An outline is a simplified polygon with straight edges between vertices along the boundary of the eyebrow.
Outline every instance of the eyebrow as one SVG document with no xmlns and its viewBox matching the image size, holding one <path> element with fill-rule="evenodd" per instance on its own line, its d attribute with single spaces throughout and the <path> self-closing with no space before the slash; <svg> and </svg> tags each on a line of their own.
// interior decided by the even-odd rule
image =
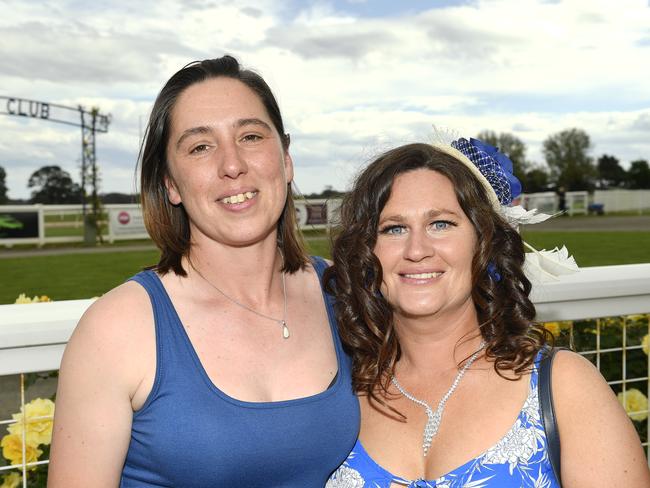
<svg viewBox="0 0 650 488">
<path fill-rule="evenodd" d="M 201 134 L 205 134 L 211 132 L 211 129 L 207 126 L 199 126 L 197 127 L 189 128 L 182 133 L 178 140 L 176 144 L 176 149 L 180 148 L 181 145 L 184 140 L 193 135 Z"/>
<path fill-rule="evenodd" d="M 448 209 L 432 209 L 427 212 L 426 215 L 427 218 L 433 218 L 438 217 L 441 215 L 450 214 L 460 219 L 460 215 L 456 212 Z M 380 220 L 380 224 L 387 221 L 393 221 L 398 223 L 402 223 L 408 220 L 406 217 L 400 214 L 394 214 L 386 217 Z"/>
<path fill-rule="evenodd" d="M 236 127 L 240 128 L 245 126 L 248 125 L 256 125 L 261 126 L 269 130 L 271 130 L 271 128 L 267 123 L 260 119 L 256 118 L 247 118 L 245 119 L 240 119 L 235 123 Z"/>
<path fill-rule="evenodd" d="M 211 133 L 212 129 L 207 126 L 196 126 L 183 131 L 176 144 L 177 149 L 180 147 L 184 140 L 191 136 L 195 135 Z M 271 127 L 267 123 L 260 119 L 256 118 L 246 118 L 237 120 L 234 125 L 237 128 L 241 128 L 249 125 L 253 125 L 260 126 L 268 130 L 271 130 Z"/>
</svg>

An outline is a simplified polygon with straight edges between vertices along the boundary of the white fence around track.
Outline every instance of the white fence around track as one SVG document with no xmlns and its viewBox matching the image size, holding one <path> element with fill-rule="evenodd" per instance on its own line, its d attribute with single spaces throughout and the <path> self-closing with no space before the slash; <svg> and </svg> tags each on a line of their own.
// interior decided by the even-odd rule
<svg viewBox="0 0 650 488">
<path fill-rule="evenodd" d="M 84 242 L 82 212 L 81 205 L 13 205 L 0 207 L 0 246 L 10 247 L 19 244 L 35 244 L 39 246 L 52 243 Z M 650 210 L 650 190 L 596 190 L 592 195 L 585 191 L 566 192 L 565 197 L 566 210 L 569 215 L 586 214 L 591 210 L 601 213 L 628 211 L 641 213 Z M 140 204 L 107 204 L 103 206 L 107 218 L 102 222 L 106 229 L 103 236 L 107 241 L 145 239 L 149 238 L 144 226 Z M 329 227 L 334 220 L 341 202 L 339 198 L 330 199 L 296 199 L 295 203 L 299 226 L 303 229 L 321 229 Z M 519 202 L 527 209 L 537 208 L 540 212 L 553 213 L 559 210 L 559 196 L 554 192 L 541 192 L 521 195 Z M 73 235 L 51 235 L 57 227 L 71 229 Z M 29 227 L 29 231 L 22 233 L 21 237 L 11 237 L 19 231 L 15 229 L 16 225 Z"/>
<path fill-rule="evenodd" d="M 593 202 L 602 204 L 606 213 L 609 212 L 634 211 L 640 212 L 650 210 L 650 189 L 644 190 L 633 190 L 617 189 L 615 190 L 596 190 L 593 195 Z"/>
<path fill-rule="evenodd" d="M 83 229 L 84 225 L 81 205 L 39 205 L 22 205 L 0 206 L 0 246 L 9 247 L 20 244 L 35 244 L 39 246 L 55 243 L 71 243 L 84 241 Z M 102 223 L 106 229 L 102 237 L 110 243 L 119 240 L 136 240 L 149 238 L 144 225 L 140 204 L 107 204 L 103 206 L 106 217 Z M 340 199 L 319 199 L 303 200 L 297 199 L 295 203 L 298 224 L 301 229 L 326 229 L 335 218 L 340 204 Z M 48 235 L 48 229 L 53 230 L 57 228 L 65 228 L 74 235 Z"/>
</svg>

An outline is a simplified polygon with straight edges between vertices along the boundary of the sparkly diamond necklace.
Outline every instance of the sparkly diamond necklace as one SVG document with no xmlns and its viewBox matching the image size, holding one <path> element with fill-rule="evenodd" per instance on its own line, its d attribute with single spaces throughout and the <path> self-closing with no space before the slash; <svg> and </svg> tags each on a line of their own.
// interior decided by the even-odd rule
<svg viewBox="0 0 650 488">
<path fill-rule="evenodd" d="M 423 455 L 426 457 L 434 437 L 437 433 L 440 425 L 443 412 L 447 401 L 457 387 L 464 374 L 476 359 L 481 351 L 485 346 L 484 340 L 480 345 L 478 350 L 472 355 L 458 373 L 449 389 L 441 399 L 435 411 L 424 401 L 415 397 L 403 389 L 403 388 L 398 382 L 395 376 L 391 376 L 391 380 L 394 385 L 405 398 L 424 408 L 427 416 L 427 421 L 423 435 Z"/>
<path fill-rule="evenodd" d="M 255 310 L 248 306 L 236 300 L 225 293 L 219 288 L 211 282 L 197 269 L 190 262 L 190 265 L 195 272 L 209 285 L 221 294 L 225 298 L 236 305 L 264 318 L 275 322 L 282 326 L 282 335 L 284 339 L 288 339 L 291 336 L 286 322 L 287 310 L 287 302 L 285 278 L 285 273 L 281 272 L 284 305 L 283 306 L 283 316 L 281 320 L 264 314 Z"/>
</svg>

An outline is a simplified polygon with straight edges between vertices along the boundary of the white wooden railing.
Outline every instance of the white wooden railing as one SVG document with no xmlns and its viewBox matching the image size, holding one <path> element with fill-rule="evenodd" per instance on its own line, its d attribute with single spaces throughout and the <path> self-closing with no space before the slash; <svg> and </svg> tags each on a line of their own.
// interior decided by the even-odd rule
<svg viewBox="0 0 650 488">
<path fill-rule="evenodd" d="M 641 264 L 582 268 L 579 273 L 562 277 L 559 281 L 534 285 L 532 297 L 538 312 L 538 321 L 559 321 L 646 313 L 650 313 L 650 263 Z M 71 300 L 33 304 L 0 305 L 0 375 L 53 370 L 58 369 L 63 350 L 79 318 L 91 304 L 93 300 Z"/>
</svg>

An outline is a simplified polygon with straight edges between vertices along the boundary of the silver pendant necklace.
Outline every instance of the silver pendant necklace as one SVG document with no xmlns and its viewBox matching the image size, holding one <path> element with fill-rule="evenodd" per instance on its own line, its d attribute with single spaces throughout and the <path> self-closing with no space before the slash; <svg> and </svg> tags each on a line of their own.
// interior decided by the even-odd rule
<svg viewBox="0 0 650 488">
<path fill-rule="evenodd" d="M 484 340 L 480 345 L 478 350 L 471 356 L 457 374 L 451 386 L 441 399 L 435 411 L 424 401 L 415 397 L 406 391 L 398 382 L 395 376 L 391 376 L 391 382 L 404 397 L 416 404 L 424 408 L 427 416 L 427 421 L 423 435 L 423 455 L 426 457 L 431 446 L 433 438 L 436 436 L 440 426 L 442 416 L 446 403 L 457 387 L 460 381 L 466 372 L 476 359 L 481 351 L 485 346 Z"/>
<path fill-rule="evenodd" d="M 234 304 L 259 316 L 277 323 L 282 327 L 282 338 L 287 339 L 291 336 L 286 322 L 287 310 L 287 301 L 285 277 L 285 273 L 281 271 L 281 275 L 283 294 L 283 315 L 282 319 L 278 319 L 259 312 L 229 296 L 206 278 L 203 274 L 190 263 L 190 265 L 195 272 L 209 285 L 221 294 L 225 298 Z"/>
</svg>

